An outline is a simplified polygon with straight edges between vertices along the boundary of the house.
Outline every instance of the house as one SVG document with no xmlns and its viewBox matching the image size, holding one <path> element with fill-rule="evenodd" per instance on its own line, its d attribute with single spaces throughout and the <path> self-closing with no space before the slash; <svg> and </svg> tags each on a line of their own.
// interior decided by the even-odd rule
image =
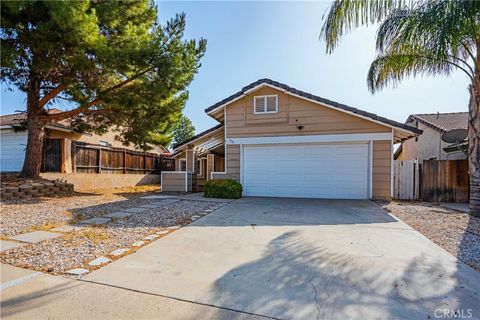
<svg viewBox="0 0 480 320">
<path fill-rule="evenodd" d="M 124 146 L 121 141 L 115 139 L 116 134 L 112 129 L 102 135 L 91 133 L 82 133 L 76 132 L 69 120 L 63 120 L 46 126 L 46 132 L 47 138 L 45 142 L 44 160 L 47 156 L 49 161 L 45 161 L 43 166 L 42 171 L 54 172 L 71 173 L 72 171 L 71 151 L 72 141 L 81 142 L 86 144 L 97 145 L 105 147 L 115 147 L 136 150 L 133 146 Z M 17 172 L 21 171 L 24 161 L 28 135 L 24 125 L 27 113 L 9 114 L 0 117 L 0 172 Z M 168 150 L 162 146 L 156 146 L 151 152 L 159 154 L 168 153 Z M 59 109 L 50 109 L 49 113 L 57 113 L 62 111 Z"/>
<path fill-rule="evenodd" d="M 419 161 L 428 160 L 459 160 L 467 158 L 466 154 L 456 146 L 445 142 L 441 138 L 443 133 L 456 129 L 468 129 L 468 112 L 454 112 L 452 113 L 413 114 L 408 117 L 406 124 L 419 129 L 423 131 L 422 135 L 403 141 L 394 154 L 394 159 L 399 160 L 411 160 L 418 159 Z M 465 149 L 468 145 L 467 141 L 463 141 L 460 146 Z"/>
<path fill-rule="evenodd" d="M 174 146 L 174 155 L 177 171 L 162 174 L 162 190 L 190 191 L 195 189 L 194 184 L 200 189 L 206 180 L 229 178 L 239 181 L 242 185 L 246 196 L 296 197 L 358 199 L 377 198 L 389 198 L 392 194 L 392 164 L 393 144 L 420 134 L 421 130 L 386 118 L 313 95 L 269 79 L 262 79 L 248 85 L 233 95 L 207 108 L 206 113 L 220 124 L 188 140 Z"/>
</svg>

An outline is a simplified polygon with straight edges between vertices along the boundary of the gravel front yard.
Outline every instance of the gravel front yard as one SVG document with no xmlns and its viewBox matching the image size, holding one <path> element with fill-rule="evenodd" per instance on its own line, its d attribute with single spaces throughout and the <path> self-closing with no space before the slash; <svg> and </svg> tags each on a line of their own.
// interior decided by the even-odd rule
<svg viewBox="0 0 480 320">
<path fill-rule="evenodd" d="M 24 200 L 15 202 L 15 201 L 0 204 L 0 237 L 12 236 L 34 230 L 40 230 L 45 228 L 63 224 L 81 217 L 98 216 L 107 213 L 117 211 L 121 209 L 135 206 L 140 203 L 147 203 L 148 200 L 138 198 L 149 194 L 143 193 L 136 193 L 134 188 L 126 188 L 125 190 L 121 189 L 114 190 L 100 194 L 75 194 L 74 196 L 61 198 L 48 198 Z"/>
<path fill-rule="evenodd" d="M 0 257 L 0 262 L 54 274 L 61 274 L 73 268 L 78 267 L 89 269 L 94 269 L 88 266 L 88 262 L 101 256 L 106 256 L 115 249 L 124 248 L 131 248 L 133 243 L 166 227 L 191 222 L 191 216 L 204 210 L 212 208 L 216 203 L 205 201 L 182 200 L 175 203 L 160 206 L 131 216 L 123 219 L 116 219 L 105 225 L 86 228 L 82 230 L 67 233 L 61 237 L 4 251 Z M 89 207 L 77 210 L 83 214 L 98 216 L 104 213 L 112 213 L 121 208 L 130 208 L 135 206 L 148 204 L 159 200 L 150 200 L 137 198 L 117 203 L 113 202 L 99 206 Z M 35 216 L 28 213 L 28 208 L 22 208 L 22 216 Z M 90 196 L 80 202 L 74 202 L 79 206 L 87 201 L 91 204 Z M 25 222 L 18 224 L 12 224 L 17 231 L 21 229 L 20 225 L 24 226 Z M 57 212 L 63 210 L 56 208 Z M 55 219 L 55 215 L 50 216 Z"/>
<path fill-rule="evenodd" d="M 480 270 L 480 218 L 473 217 L 466 213 L 461 213 L 448 209 L 426 203 L 400 202 L 393 202 L 389 203 L 378 203 L 384 208 L 403 221 L 458 258 L 475 269 Z"/>
</svg>

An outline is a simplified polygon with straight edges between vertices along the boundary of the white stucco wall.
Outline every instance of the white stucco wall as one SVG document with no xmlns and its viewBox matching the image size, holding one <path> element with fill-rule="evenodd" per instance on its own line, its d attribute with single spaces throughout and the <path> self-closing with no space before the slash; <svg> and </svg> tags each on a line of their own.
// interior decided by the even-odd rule
<svg viewBox="0 0 480 320">
<path fill-rule="evenodd" d="M 441 160 L 447 160 L 466 159 L 466 155 L 461 152 L 447 154 L 447 153 L 442 149 L 450 145 L 441 140 L 441 134 L 437 131 L 420 123 L 419 122 L 418 128 L 424 131 L 418 138 L 416 142 L 414 137 L 402 143 L 402 151 L 397 160 L 410 160 L 417 159 L 421 161 L 430 159 Z"/>
</svg>

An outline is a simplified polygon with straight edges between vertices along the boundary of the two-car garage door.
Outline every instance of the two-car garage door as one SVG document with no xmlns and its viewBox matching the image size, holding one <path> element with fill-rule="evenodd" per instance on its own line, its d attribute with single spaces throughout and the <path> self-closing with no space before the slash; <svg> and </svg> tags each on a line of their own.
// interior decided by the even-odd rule
<svg viewBox="0 0 480 320">
<path fill-rule="evenodd" d="M 296 197 L 317 198 L 348 199 L 368 199 L 368 144 L 340 144 L 338 145 L 278 145 L 244 146 L 243 153 L 243 163 L 242 167 L 244 192 L 246 196 Z"/>
</svg>

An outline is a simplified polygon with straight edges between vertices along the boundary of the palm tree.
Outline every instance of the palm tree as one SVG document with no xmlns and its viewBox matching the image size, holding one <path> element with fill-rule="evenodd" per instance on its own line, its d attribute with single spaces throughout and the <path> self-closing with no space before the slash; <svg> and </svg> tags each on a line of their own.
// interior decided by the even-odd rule
<svg viewBox="0 0 480 320">
<path fill-rule="evenodd" d="M 377 56 L 370 66 L 367 79 L 369 90 L 374 93 L 388 85 L 395 85 L 407 76 L 426 75 L 448 75 L 455 70 L 460 70 L 466 74 L 471 81 L 469 88 L 470 95 L 468 136 L 469 144 L 470 210 L 472 214 L 480 215 L 480 119 L 479 115 L 480 95 L 480 1 L 440 0 L 436 1 L 372 0 L 335 0 L 331 6 L 325 19 L 320 36 L 326 43 L 327 53 L 332 53 L 342 35 L 361 25 L 380 23 L 376 39 Z"/>
</svg>

